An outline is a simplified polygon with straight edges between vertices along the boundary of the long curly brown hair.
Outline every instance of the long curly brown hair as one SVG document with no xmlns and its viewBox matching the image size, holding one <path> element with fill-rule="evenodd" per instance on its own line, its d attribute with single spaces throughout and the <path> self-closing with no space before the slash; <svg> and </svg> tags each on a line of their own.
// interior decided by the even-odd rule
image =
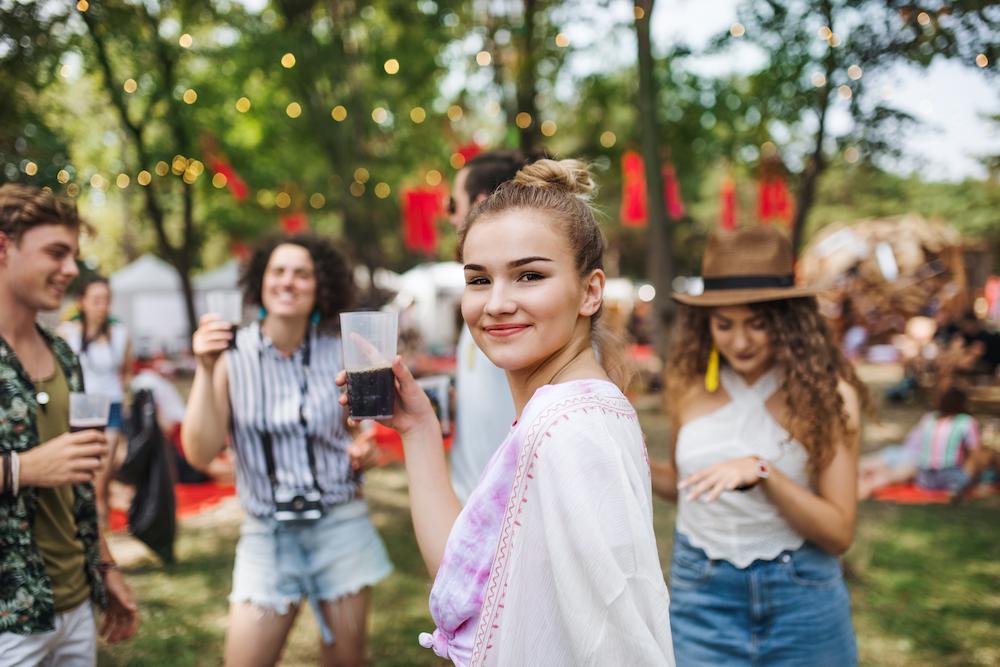
<svg viewBox="0 0 1000 667">
<path fill-rule="evenodd" d="M 832 338 L 813 296 L 752 304 L 747 305 L 764 321 L 774 355 L 774 363 L 785 372 L 785 394 L 790 422 L 787 426 L 791 436 L 803 445 L 808 455 L 808 468 L 814 479 L 831 461 L 838 441 L 856 436 L 837 385 L 842 379 L 856 389 L 863 411 L 867 412 L 870 403 L 867 390 Z M 676 417 L 678 406 L 676 402 L 694 382 L 702 382 L 713 342 L 710 327 L 711 307 L 682 306 L 678 310 L 667 367 L 668 411 Z"/>
</svg>

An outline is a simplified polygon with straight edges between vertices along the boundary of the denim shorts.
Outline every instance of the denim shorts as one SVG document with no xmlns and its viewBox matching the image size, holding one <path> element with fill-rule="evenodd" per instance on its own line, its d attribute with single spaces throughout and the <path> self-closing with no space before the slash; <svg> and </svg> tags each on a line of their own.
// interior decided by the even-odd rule
<svg viewBox="0 0 1000 667">
<path fill-rule="evenodd" d="M 797 550 L 784 552 L 772 561 L 756 560 L 743 570 L 724 560 L 712 560 L 679 532 L 675 536 L 670 578 L 670 621 L 677 667 L 782 666 L 823 667 L 851 667 L 858 664 L 856 641 L 851 619 L 850 602 L 838 559 L 807 542 Z"/>
<path fill-rule="evenodd" d="M 962 491 L 970 483 L 970 476 L 960 465 L 938 469 L 920 469 L 917 473 L 916 482 L 919 487 L 931 490 L 946 490 L 952 492 Z"/>
<path fill-rule="evenodd" d="M 124 422 L 123 417 L 123 404 L 120 402 L 112 402 L 109 407 L 109 413 L 107 425 L 107 429 L 122 431 Z"/>
<path fill-rule="evenodd" d="M 361 499 L 326 509 L 323 517 L 313 522 L 280 523 L 270 517 L 246 517 L 241 527 L 241 535 L 237 546 L 230 603 L 248 602 L 263 610 L 283 614 L 306 597 L 315 605 L 322 601 L 333 601 L 373 585 L 390 574 L 392 569 L 384 544 L 369 518 L 367 503 Z M 325 626 L 319 616 L 321 628 Z"/>
</svg>

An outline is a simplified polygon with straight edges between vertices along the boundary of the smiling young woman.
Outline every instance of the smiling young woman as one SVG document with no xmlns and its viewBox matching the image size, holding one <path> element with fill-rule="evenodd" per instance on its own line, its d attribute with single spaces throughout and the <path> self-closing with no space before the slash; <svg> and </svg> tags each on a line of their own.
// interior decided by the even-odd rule
<svg viewBox="0 0 1000 667">
<path fill-rule="evenodd" d="M 229 346 L 234 335 L 231 323 L 210 312 L 203 316 L 191 344 L 198 363 L 182 429 L 185 452 L 192 464 L 204 468 L 229 444 L 235 454 L 237 489 L 245 514 L 235 558 L 225 650 L 225 665 L 276 665 L 303 599 L 310 601 L 321 630 L 320 664 L 366 665 L 367 622 L 372 587 L 392 570 L 383 542 L 371 522 L 361 491 L 360 472 L 374 462 L 371 434 L 353 435 L 346 427 L 346 414 L 331 397 L 338 393 L 333 380 L 343 367 L 338 317 L 353 301 L 353 279 L 347 262 L 326 238 L 310 235 L 282 235 L 265 240 L 252 255 L 241 280 L 246 305 L 259 308 L 260 320 L 235 331 L 236 347 Z"/>
<path fill-rule="evenodd" d="M 467 284 L 462 301 L 462 314 L 478 346 L 507 376 L 518 417 L 462 509 L 448 481 L 439 428 L 428 400 L 399 359 L 394 363 L 397 385 L 395 416 L 389 423 L 401 433 L 405 449 L 413 519 L 418 543 L 434 582 L 429 603 L 436 631 L 421 636 L 421 644 L 458 665 L 674 664 L 668 617 L 669 599 L 659 566 L 652 524 L 650 479 L 643 439 L 635 412 L 613 380 L 622 378 L 611 347 L 601 345 L 600 315 L 605 279 L 602 263 L 604 242 L 587 199 L 594 185 L 581 162 L 542 160 L 522 168 L 516 177 L 473 208 L 459 241 Z"/>
<path fill-rule="evenodd" d="M 830 337 L 811 290 L 793 286 L 791 243 L 778 231 L 766 226 L 710 236 L 703 263 L 704 294 L 673 296 L 681 303 L 667 370 L 668 408 L 673 427 L 674 460 L 651 463 L 655 492 L 679 503 L 671 573 L 671 624 L 678 664 L 798 664 L 844 666 L 858 663 L 848 597 L 837 558 L 850 547 L 854 533 L 859 422 L 865 389 Z"/>
</svg>

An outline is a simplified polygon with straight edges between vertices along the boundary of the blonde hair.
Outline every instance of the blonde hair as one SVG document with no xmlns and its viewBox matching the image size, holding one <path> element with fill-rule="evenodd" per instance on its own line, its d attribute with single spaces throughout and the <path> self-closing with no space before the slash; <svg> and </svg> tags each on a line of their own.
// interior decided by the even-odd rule
<svg viewBox="0 0 1000 667">
<path fill-rule="evenodd" d="M 459 235 L 458 260 L 463 261 L 464 244 L 470 229 L 479 222 L 511 210 L 533 210 L 547 213 L 562 231 L 576 259 L 576 267 L 581 277 L 603 267 L 604 240 L 590 202 L 596 187 L 587 165 L 579 160 L 560 160 L 542 159 L 525 166 L 509 181 L 501 185 L 493 195 L 473 206 Z M 591 335 L 599 351 L 601 363 L 611 380 L 624 390 L 631 378 L 631 369 L 622 351 L 624 343 L 599 321 L 603 306 L 591 318 Z"/>
</svg>

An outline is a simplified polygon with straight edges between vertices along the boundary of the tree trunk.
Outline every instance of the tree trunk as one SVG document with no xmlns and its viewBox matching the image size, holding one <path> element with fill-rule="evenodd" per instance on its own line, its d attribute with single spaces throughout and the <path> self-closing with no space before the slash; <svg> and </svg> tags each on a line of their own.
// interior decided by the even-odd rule
<svg viewBox="0 0 1000 667">
<path fill-rule="evenodd" d="M 675 312 L 671 297 L 671 285 L 674 275 L 673 242 L 672 230 L 668 225 L 661 174 L 658 124 L 656 118 L 656 83 L 653 74 L 653 59 L 649 27 L 655 0 L 637 0 L 635 6 L 643 11 L 643 17 L 635 19 L 638 53 L 639 83 L 638 106 L 642 148 L 647 188 L 648 239 L 647 250 L 647 277 L 656 290 L 656 297 L 653 303 L 654 323 L 654 335 L 657 349 L 662 358 L 666 358 L 668 328 Z"/>
<path fill-rule="evenodd" d="M 827 166 L 823 146 L 826 136 L 827 113 L 830 105 L 831 84 L 830 82 L 836 71 L 837 61 L 834 48 L 828 46 L 825 58 L 825 83 L 817 91 L 817 103 L 818 125 L 814 139 L 814 148 L 807 165 L 799 188 L 793 220 L 791 237 L 793 256 L 798 257 L 803 239 L 808 215 L 814 203 L 819 178 Z M 822 2 L 821 10 L 828 26 L 833 26 L 833 11 L 829 2 Z"/>
<path fill-rule="evenodd" d="M 537 153 L 541 145 L 537 104 L 537 83 L 536 79 L 537 59 L 535 36 L 536 20 L 538 8 L 538 0 L 523 0 L 524 8 L 524 17 L 516 79 L 516 97 L 518 113 L 524 112 L 530 115 L 531 122 L 526 128 L 519 128 L 520 149 L 527 154 Z"/>
<path fill-rule="evenodd" d="M 157 195 L 157 185 L 151 184 L 142 188 L 145 210 L 156 234 L 160 256 L 174 267 L 180 277 L 190 334 L 197 328 L 193 291 L 190 275 L 191 259 L 194 243 L 193 192 L 189 185 L 183 184 L 184 200 L 183 237 L 179 248 L 171 243 L 166 230 L 164 212 Z M 80 12 L 95 46 L 96 56 L 103 75 L 105 88 L 127 133 L 131 137 L 140 168 L 150 167 L 150 153 L 140 126 L 130 119 L 127 106 L 120 88 L 116 85 L 107 45 L 101 32 L 101 28 L 89 12 Z M 169 98 L 171 107 L 170 120 L 178 151 L 186 152 L 187 136 L 181 120 Z M 166 90 L 173 90 L 173 65 L 163 44 L 159 41 L 157 49 Z M 143 16 L 151 29 L 154 39 L 158 39 L 158 25 L 144 9 Z"/>
</svg>

